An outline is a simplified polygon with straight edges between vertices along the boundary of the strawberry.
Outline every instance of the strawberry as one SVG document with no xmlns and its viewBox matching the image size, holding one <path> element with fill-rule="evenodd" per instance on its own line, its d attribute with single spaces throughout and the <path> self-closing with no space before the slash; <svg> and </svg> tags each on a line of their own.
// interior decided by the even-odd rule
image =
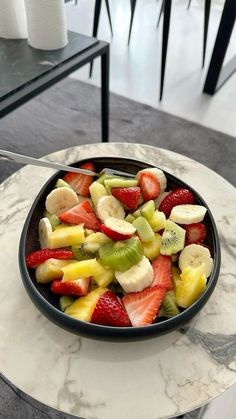
<svg viewBox="0 0 236 419">
<path fill-rule="evenodd" d="M 129 209 L 131 210 L 135 210 L 137 208 L 139 200 L 141 193 L 140 187 L 116 187 L 111 189 L 111 191 L 112 195 L 116 198 L 124 205 Z"/>
<path fill-rule="evenodd" d="M 159 207 L 159 211 L 164 212 L 167 218 L 170 215 L 172 208 L 178 205 L 187 204 L 194 204 L 195 202 L 195 198 L 192 192 L 189 190 L 185 188 L 175 188 L 164 198 Z"/>
<path fill-rule="evenodd" d="M 202 223 L 192 223 L 194 224 L 182 225 L 182 226 L 186 231 L 185 245 L 200 243 L 201 243 L 205 240 L 206 234 L 206 229 L 204 224 Z"/>
<path fill-rule="evenodd" d="M 53 280 L 52 284 L 51 285 L 51 291 L 56 294 L 65 295 L 69 295 L 82 296 L 87 295 L 89 289 L 90 283 L 90 278 L 82 278 L 72 281 L 62 282 L 60 279 L 56 280 L 58 279 Z"/>
<path fill-rule="evenodd" d="M 92 315 L 91 322 L 93 323 L 110 326 L 121 327 L 126 327 L 131 325 L 127 314 L 122 304 L 115 294 L 108 290 L 99 298 Z"/>
<path fill-rule="evenodd" d="M 89 201 L 84 201 L 61 214 L 59 215 L 59 219 L 63 222 L 70 224 L 81 224 L 83 223 L 85 228 L 91 229 L 95 231 L 99 231 L 100 229 L 100 222 L 95 214 Z"/>
<path fill-rule="evenodd" d="M 60 248 L 58 249 L 43 249 L 31 252 L 31 253 L 26 256 L 26 263 L 27 267 L 31 268 L 35 268 L 47 260 L 51 258 L 58 259 L 66 260 L 69 259 L 73 259 L 73 252 L 65 249 Z"/>
<path fill-rule="evenodd" d="M 154 174 L 150 172 L 140 172 L 139 176 L 138 174 L 139 185 L 141 189 L 142 196 L 144 201 L 155 199 L 160 195 L 161 189 L 160 183 Z"/>
<path fill-rule="evenodd" d="M 81 195 L 84 196 L 90 196 L 89 187 L 93 181 L 93 176 L 72 172 L 68 172 L 63 178 L 63 180 L 69 184 L 76 193 Z M 80 168 L 83 169 L 94 171 L 95 167 L 92 162 L 88 162 L 81 165 Z"/>
<path fill-rule="evenodd" d="M 126 240 L 132 237 L 132 234 L 123 234 L 115 231 L 108 227 L 104 224 L 101 224 L 101 225 L 100 229 L 102 233 L 103 233 L 113 240 L 114 241 Z"/>
<path fill-rule="evenodd" d="M 160 307 L 165 296 L 166 290 L 161 286 L 157 285 L 154 287 L 145 288 L 143 291 L 126 294 L 122 299 L 124 305 L 130 319 L 132 326 L 142 326 L 152 324 L 158 314 Z"/>
<path fill-rule="evenodd" d="M 159 285 L 163 287 L 168 291 L 173 289 L 172 276 L 172 260 L 171 256 L 161 255 L 159 255 L 152 263 L 153 270 L 154 274 L 154 279 L 151 285 L 151 287 L 153 287 L 157 285 Z"/>
</svg>

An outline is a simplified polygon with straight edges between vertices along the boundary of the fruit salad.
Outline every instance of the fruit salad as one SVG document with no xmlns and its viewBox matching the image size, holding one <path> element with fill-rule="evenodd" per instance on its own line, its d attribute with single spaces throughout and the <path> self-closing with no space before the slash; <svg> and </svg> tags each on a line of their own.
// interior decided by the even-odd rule
<svg viewBox="0 0 236 419">
<path fill-rule="evenodd" d="M 45 211 L 38 225 L 39 237 L 38 249 L 25 256 L 28 269 L 34 269 L 37 283 L 47 285 L 58 300 L 58 307 L 67 315 L 79 320 L 107 326 L 120 327 L 136 327 L 149 325 L 176 316 L 195 302 L 205 290 L 213 267 L 213 259 L 206 241 L 207 229 L 204 220 L 207 209 L 203 206 L 198 204 L 192 191 L 184 187 L 175 187 L 168 189 L 165 173 L 157 168 L 146 168 L 138 172 L 135 178 L 123 178 L 119 176 L 105 174 L 98 178 L 83 174 L 69 172 L 62 178 L 57 180 L 54 189 L 47 195 L 45 203 Z M 87 161 L 81 168 L 96 171 L 93 163 Z"/>
</svg>

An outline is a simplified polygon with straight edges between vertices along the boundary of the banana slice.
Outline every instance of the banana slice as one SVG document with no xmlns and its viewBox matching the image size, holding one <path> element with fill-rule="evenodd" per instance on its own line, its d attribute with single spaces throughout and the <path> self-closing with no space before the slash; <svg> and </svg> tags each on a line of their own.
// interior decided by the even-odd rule
<svg viewBox="0 0 236 419">
<path fill-rule="evenodd" d="M 79 203 L 79 200 L 77 195 L 71 188 L 65 187 L 61 187 L 55 189 L 50 192 L 46 199 L 46 204 L 45 202 L 46 209 L 49 213 L 57 215 L 59 215 L 65 211 L 69 210 L 71 208 Z"/>
<path fill-rule="evenodd" d="M 192 244 L 185 247 L 180 254 L 179 259 L 179 268 L 180 268 L 182 272 L 186 267 L 190 266 L 194 268 L 198 267 L 202 264 L 203 272 L 207 278 L 209 277 L 212 271 L 213 267 L 213 260 L 209 251 L 208 248 L 205 247 L 201 245 L 196 244 Z"/>
<path fill-rule="evenodd" d="M 164 173 L 161 169 L 155 168 L 147 168 L 140 171 L 139 171 L 137 175 L 139 175 L 139 173 L 145 172 L 149 172 L 153 174 L 158 180 L 160 184 L 161 189 L 161 193 L 165 191 L 167 185 L 167 181 L 166 177 Z"/>
<path fill-rule="evenodd" d="M 144 255 L 140 262 L 139 262 L 124 272 L 116 271 L 115 274 L 116 279 L 124 290 L 126 293 L 141 291 L 152 283 L 154 275 L 152 266 L 148 259 Z"/>
<path fill-rule="evenodd" d="M 100 198 L 97 204 L 97 214 L 101 221 L 105 222 L 106 218 L 112 217 L 120 219 L 124 219 L 125 217 L 125 212 L 123 207 L 119 201 L 114 197 L 109 195 L 110 196 L 104 196 Z"/>
<path fill-rule="evenodd" d="M 46 217 L 39 220 L 39 238 L 41 249 L 48 248 L 49 248 L 49 244 L 50 236 L 53 230 L 52 231 L 52 226 L 48 218 Z"/>
<path fill-rule="evenodd" d="M 203 220 L 207 210 L 205 207 L 200 205 L 185 204 L 183 205 L 178 205 L 174 207 L 171 211 L 170 217 L 169 218 L 176 223 L 181 224 L 189 224 L 201 222 Z"/>
<path fill-rule="evenodd" d="M 106 227 L 110 228 L 111 230 L 124 235 L 130 235 L 130 236 L 134 234 L 136 230 L 136 228 L 129 222 L 119 219 L 112 217 L 110 217 L 106 219 L 105 222 Z"/>
</svg>

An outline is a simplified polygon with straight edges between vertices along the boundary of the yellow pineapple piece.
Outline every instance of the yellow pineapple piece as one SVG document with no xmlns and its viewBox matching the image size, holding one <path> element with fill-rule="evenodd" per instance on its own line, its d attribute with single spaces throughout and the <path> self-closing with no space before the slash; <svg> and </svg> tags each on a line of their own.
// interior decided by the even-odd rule
<svg viewBox="0 0 236 419">
<path fill-rule="evenodd" d="M 95 282 L 96 282 L 99 287 L 106 287 L 113 281 L 114 277 L 114 273 L 111 269 L 107 269 L 101 266 L 104 270 L 102 273 L 94 275 L 93 278 Z"/>
<path fill-rule="evenodd" d="M 172 279 L 174 287 L 174 289 L 175 291 L 181 281 L 181 276 L 180 278 L 181 272 L 181 270 L 177 267 L 173 266 L 172 269 Z"/>
<path fill-rule="evenodd" d="M 112 241 L 109 237 L 104 234 L 100 232 L 95 233 L 93 232 L 93 233 L 86 237 L 85 242 L 88 243 L 96 243 L 100 245 L 100 246 L 111 242 Z"/>
<path fill-rule="evenodd" d="M 64 247 L 71 246 L 71 245 L 83 243 L 85 238 L 84 233 L 83 225 L 81 223 L 80 225 L 72 226 L 61 226 L 55 229 L 50 235 L 48 241 L 48 247 L 51 249 Z"/>
<path fill-rule="evenodd" d="M 65 311 L 65 315 L 66 314 L 79 320 L 84 321 L 90 322 L 94 309 L 98 301 L 101 296 L 107 289 L 101 288 L 96 288 L 96 289 L 92 291 L 85 296 L 75 300 Z"/>
<path fill-rule="evenodd" d="M 151 261 L 152 261 L 160 254 L 161 240 L 161 235 L 157 233 L 156 233 L 152 241 L 148 243 L 141 243 L 143 244 L 144 256 L 145 256 Z"/>
<path fill-rule="evenodd" d="M 104 268 L 95 258 L 93 259 L 86 260 L 80 261 L 78 261 L 62 268 L 63 272 L 63 276 L 62 281 L 65 282 L 74 280 L 80 278 L 93 276 L 102 274 L 104 272 Z"/>
<path fill-rule="evenodd" d="M 206 283 L 207 281 L 201 266 L 194 268 L 189 266 L 185 268 L 180 276 L 181 280 L 176 288 L 176 299 L 178 306 L 186 308 L 193 304 L 200 296 L 206 288 Z"/>
<path fill-rule="evenodd" d="M 62 278 L 63 274 L 62 268 L 69 264 L 73 263 L 72 260 L 62 260 L 51 258 L 41 264 L 37 267 L 35 272 L 36 280 L 39 283 L 47 283 L 53 281 L 51 280 Z"/>
<path fill-rule="evenodd" d="M 166 217 L 164 213 L 160 211 L 156 210 L 155 211 L 151 219 L 149 220 L 148 220 L 150 225 L 155 233 L 165 228 L 166 224 Z"/>
</svg>

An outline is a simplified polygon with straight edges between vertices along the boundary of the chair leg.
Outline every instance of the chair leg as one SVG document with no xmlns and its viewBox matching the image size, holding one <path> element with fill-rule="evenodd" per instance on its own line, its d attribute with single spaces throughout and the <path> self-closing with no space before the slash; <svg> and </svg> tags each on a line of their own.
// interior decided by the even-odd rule
<svg viewBox="0 0 236 419">
<path fill-rule="evenodd" d="M 94 18 L 93 25 L 93 31 L 92 35 L 93 37 L 97 37 L 99 21 L 101 9 L 102 0 L 95 0 Z M 89 77 L 93 76 L 92 75 L 93 67 L 93 61 L 91 61 L 90 66 Z"/>
<path fill-rule="evenodd" d="M 188 2 L 187 11 L 189 9 L 191 4 L 191 0 L 189 0 Z"/>
<path fill-rule="evenodd" d="M 133 21 L 136 5 L 137 0 L 130 0 L 131 12 L 130 25 L 129 29 L 128 44 L 129 46 L 131 34 L 132 29 Z"/>
<path fill-rule="evenodd" d="M 161 18 L 164 8 L 164 0 L 162 0 L 162 2 L 160 10 L 158 19 L 157 24 L 157 26 L 158 28 Z"/>
<path fill-rule="evenodd" d="M 109 22 L 110 27 L 112 36 L 113 36 L 113 30 L 111 18 L 109 3 L 109 0 L 105 0 L 105 4 L 106 4 L 107 11 Z"/>
<path fill-rule="evenodd" d="M 206 47 L 207 43 L 208 29 L 209 23 L 209 19 L 211 4 L 211 0 L 205 0 L 205 4 L 204 21 L 204 26 L 203 43 L 203 52 L 202 67 L 204 67 L 205 61 Z"/>
<path fill-rule="evenodd" d="M 165 69 L 166 63 L 166 59 L 168 44 L 169 32 L 170 20 L 171 12 L 172 0 L 164 0 L 163 21 L 163 29 L 162 48 L 161 69 L 160 93 L 159 100 L 161 101 L 162 99 L 164 83 Z"/>
</svg>

